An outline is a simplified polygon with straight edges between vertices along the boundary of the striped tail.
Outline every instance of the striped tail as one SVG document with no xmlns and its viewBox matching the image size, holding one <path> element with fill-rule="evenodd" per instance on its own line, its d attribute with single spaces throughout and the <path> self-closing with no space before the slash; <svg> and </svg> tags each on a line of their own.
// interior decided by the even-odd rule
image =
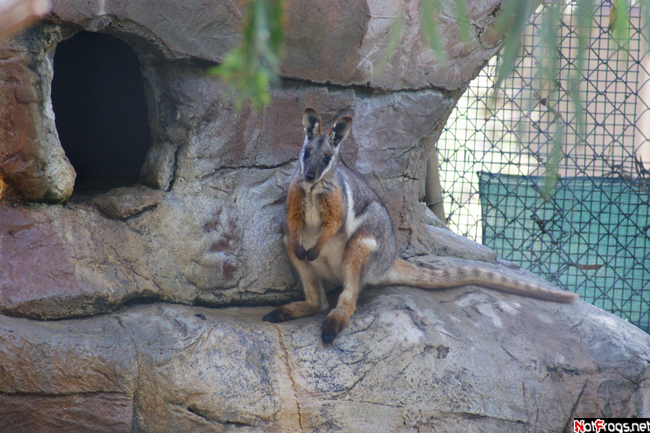
<svg viewBox="0 0 650 433">
<path fill-rule="evenodd" d="M 440 270 L 432 270 L 416 266 L 397 258 L 392 267 L 379 284 L 386 285 L 405 285 L 434 290 L 445 289 L 466 285 L 477 285 L 499 291 L 553 302 L 566 303 L 574 302 L 579 297 L 575 293 L 550 289 L 537 285 L 524 282 L 497 272 L 474 266 L 464 266 Z"/>
</svg>

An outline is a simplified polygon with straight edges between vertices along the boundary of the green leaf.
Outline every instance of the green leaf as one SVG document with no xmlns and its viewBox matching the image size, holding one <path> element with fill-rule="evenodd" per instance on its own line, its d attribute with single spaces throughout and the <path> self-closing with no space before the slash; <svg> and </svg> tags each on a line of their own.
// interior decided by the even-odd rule
<svg viewBox="0 0 650 433">
<path fill-rule="evenodd" d="M 403 12 L 395 21 L 389 30 L 386 36 L 386 44 L 382 51 L 382 54 L 376 63 L 373 68 L 373 77 L 380 76 L 384 71 L 390 62 L 393 56 L 397 51 L 397 49 L 402 37 L 402 30 L 405 22 Z"/>
<path fill-rule="evenodd" d="M 442 43 L 442 36 L 440 30 L 438 13 L 439 14 L 439 0 L 422 0 L 420 4 L 421 26 L 421 34 L 425 41 L 431 46 L 435 53 L 438 63 L 445 65 L 447 64 L 447 55 L 444 47 Z"/>
<path fill-rule="evenodd" d="M 469 42 L 471 36 L 471 32 L 469 18 L 469 10 L 467 0 L 454 0 L 454 2 L 456 13 L 456 19 L 459 27 L 459 31 L 460 39 L 464 42 Z"/>
<path fill-rule="evenodd" d="M 503 12 L 501 13 L 494 26 L 495 32 L 499 35 L 506 34 L 502 53 L 502 61 L 498 72 L 498 76 L 494 86 L 499 88 L 504 79 L 512 73 L 515 65 L 516 59 L 519 55 L 521 47 L 521 40 L 525 27 L 532 12 L 532 8 L 537 5 L 537 2 L 530 0 L 509 0 L 504 7 Z"/>
<path fill-rule="evenodd" d="M 229 89 L 237 109 L 241 109 L 244 105 L 249 104 L 259 110 L 271 102 L 269 91 L 270 83 L 275 82 L 279 79 L 280 60 L 282 52 L 284 17 L 283 0 L 254 0 L 249 2 L 240 44 L 225 55 L 222 64 L 208 70 L 208 74 L 217 76 L 224 82 Z"/>
</svg>

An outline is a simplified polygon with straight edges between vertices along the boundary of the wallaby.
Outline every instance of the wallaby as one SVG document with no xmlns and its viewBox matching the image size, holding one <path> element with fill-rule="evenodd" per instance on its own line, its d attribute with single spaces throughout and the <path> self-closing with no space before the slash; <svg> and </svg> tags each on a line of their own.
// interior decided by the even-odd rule
<svg viewBox="0 0 650 433">
<path fill-rule="evenodd" d="M 359 292 L 365 285 L 405 285 L 428 289 L 442 289 L 474 284 L 501 291 L 556 302 L 572 302 L 578 298 L 574 293 L 553 290 L 520 281 L 505 275 L 478 267 L 467 266 L 435 271 L 418 267 L 397 257 L 396 240 L 391 219 L 383 203 L 361 174 L 339 161 L 339 145 L 349 134 L 354 120 L 347 116 L 338 119 L 327 134 L 323 134 L 320 115 L 312 108 L 306 108 L 302 120 L 306 136 L 299 158 L 299 166 L 290 183 L 286 205 L 285 242 L 289 257 L 298 274 L 303 286 L 305 300 L 286 304 L 265 315 L 264 321 L 279 322 L 315 314 L 329 308 L 322 282 L 324 279 L 343 286 L 337 305 L 328 315 L 322 330 L 322 341 L 329 344 L 344 329 L 355 310 Z"/>
</svg>

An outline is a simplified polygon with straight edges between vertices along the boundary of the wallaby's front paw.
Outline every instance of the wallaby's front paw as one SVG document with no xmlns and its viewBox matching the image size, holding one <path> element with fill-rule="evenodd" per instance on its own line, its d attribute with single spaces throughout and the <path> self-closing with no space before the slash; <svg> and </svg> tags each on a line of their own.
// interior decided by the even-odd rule
<svg viewBox="0 0 650 433">
<path fill-rule="evenodd" d="M 296 257 L 300 260 L 305 260 L 307 257 L 307 250 L 304 249 L 303 245 L 299 245 L 299 246 L 295 248 L 294 253 Z"/>
<path fill-rule="evenodd" d="M 318 251 L 313 247 L 308 250 L 305 250 L 303 246 L 301 245 L 295 249 L 294 253 L 299 260 L 302 260 L 313 261 L 317 259 L 320 253 L 319 251 Z"/>
<path fill-rule="evenodd" d="M 336 337 L 347 325 L 349 318 L 349 316 L 342 311 L 337 308 L 333 310 L 328 314 L 326 322 L 323 324 L 322 335 L 321 334 L 322 340 L 325 344 L 330 344 Z"/>
<path fill-rule="evenodd" d="M 313 247 L 306 251 L 306 260 L 309 261 L 313 261 L 317 259 L 320 253 Z"/>
<path fill-rule="evenodd" d="M 291 313 L 283 306 L 277 308 L 264 316 L 262 320 L 266 322 L 277 323 L 286 321 L 292 319 Z"/>
</svg>

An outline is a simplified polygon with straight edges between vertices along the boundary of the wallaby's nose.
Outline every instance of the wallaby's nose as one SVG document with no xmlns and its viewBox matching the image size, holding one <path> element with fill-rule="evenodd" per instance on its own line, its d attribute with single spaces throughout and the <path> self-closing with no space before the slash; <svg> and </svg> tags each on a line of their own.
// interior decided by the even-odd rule
<svg viewBox="0 0 650 433">
<path fill-rule="evenodd" d="M 310 182 L 314 181 L 314 180 L 316 177 L 315 173 L 310 171 L 311 172 L 307 172 L 305 176 L 306 180 Z"/>
</svg>

